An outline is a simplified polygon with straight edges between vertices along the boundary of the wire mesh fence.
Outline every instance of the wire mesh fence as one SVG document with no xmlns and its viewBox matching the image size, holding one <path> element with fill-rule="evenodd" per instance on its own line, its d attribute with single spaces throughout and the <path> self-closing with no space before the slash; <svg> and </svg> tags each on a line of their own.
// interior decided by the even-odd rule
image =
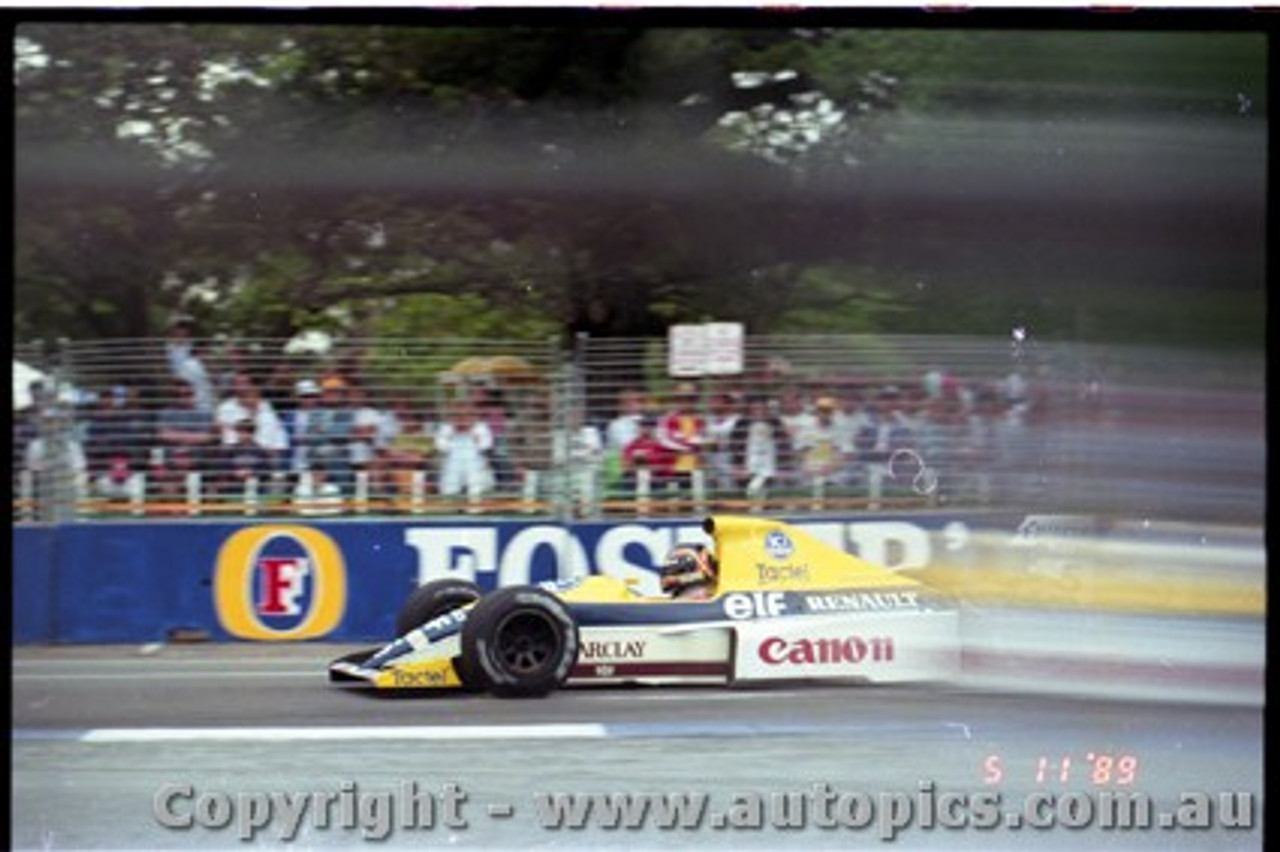
<svg viewBox="0 0 1280 852">
<path fill-rule="evenodd" d="M 1030 511 L 1082 511 L 1259 521 L 1265 501 L 1264 381 L 1261 357 L 1068 344 L 1041 345 L 1016 332 L 1009 338 L 841 336 L 747 337 L 740 353 L 740 369 L 706 375 L 673 366 L 668 340 L 579 338 L 567 350 L 554 341 L 193 339 L 179 328 L 167 339 L 58 342 L 15 346 L 14 521 L 37 522 L 125 518 L 402 516 L 462 514 L 592 518 L 735 511 L 789 514 L 884 509 L 1007 507 Z"/>
</svg>

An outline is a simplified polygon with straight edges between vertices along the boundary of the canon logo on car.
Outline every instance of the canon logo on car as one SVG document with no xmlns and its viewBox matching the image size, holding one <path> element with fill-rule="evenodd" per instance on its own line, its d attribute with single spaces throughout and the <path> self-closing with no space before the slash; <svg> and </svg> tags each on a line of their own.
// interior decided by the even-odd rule
<svg viewBox="0 0 1280 852">
<path fill-rule="evenodd" d="M 761 660 L 769 665 L 856 664 L 866 661 L 880 663 L 892 662 L 894 658 L 894 646 L 892 637 L 865 638 L 857 636 L 809 639 L 788 639 L 772 635 L 760 643 L 758 653 Z"/>
</svg>

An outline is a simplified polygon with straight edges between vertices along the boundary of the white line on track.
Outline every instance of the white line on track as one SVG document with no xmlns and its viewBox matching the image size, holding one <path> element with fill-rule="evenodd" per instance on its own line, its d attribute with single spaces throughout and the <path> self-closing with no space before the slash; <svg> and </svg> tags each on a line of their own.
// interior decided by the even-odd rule
<svg viewBox="0 0 1280 852">
<path fill-rule="evenodd" d="M 543 739 L 601 739 L 609 735 L 605 725 L 590 723 L 548 723 L 529 725 L 391 726 L 261 727 L 145 728 L 115 728 L 93 729 L 58 736 L 57 732 L 15 731 L 15 740 L 64 738 L 83 743 L 143 743 L 191 741 L 212 742 L 355 741 L 381 740 L 408 741 Z"/>
<path fill-rule="evenodd" d="M 213 672 L 173 671 L 158 671 L 130 673 L 64 673 L 28 672 L 14 673 L 13 681 L 131 681 L 165 679 L 193 679 L 206 680 L 226 678 L 233 679 L 260 678 L 309 678 L 319 680 L 327 678 L 323 670 L 279 670 L 246 672 L 230 671 Z"/>
<path fill-rule="evenodd" d="M 782 692 L 776 691 L 741 691 L 725 690 L 722 686 L 718 692 L 706 689 L 693 693 L 681 686 L 674 686 L 660 691 L 648 692 L 621 690 L 606 691 L 608 687 L 587 687 L 572 690 L 575 700 L 581 699 L 630 702 L 641 701 L 688 701 L 692 695 L 698 701 L 746 701 L 755 702 L 772 699 L 792 699 L 803 697 L 805 693 L 793 691 Z"/>
<path fill-rule="evenodd" d="M 227 658 L 209 659 L 194 658 L 188 659 L 162 658 L 108 659 L 97 659 L 89 657 L 52 659 L 12 659 L 14 669 L 39 669 L 56 667 L 79 666 L 130 668 L 145 672 L 164 666 L 221 667 L 233 668 L 242 666 L 253 667 L 264 667 L 296 664 L 300 662 L 297 658 L 290 660 L 253 658 L 247 659 L 231 659 Z M 323 669 L 331 657 L 318 657 L 318 667 Z"/>
</svg>

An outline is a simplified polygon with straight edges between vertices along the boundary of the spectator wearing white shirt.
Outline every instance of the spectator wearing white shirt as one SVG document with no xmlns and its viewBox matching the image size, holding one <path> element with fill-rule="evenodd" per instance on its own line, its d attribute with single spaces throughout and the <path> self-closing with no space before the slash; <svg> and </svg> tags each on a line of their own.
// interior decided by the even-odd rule
<svg viewBox="0 0 1280 852">
<path fill-rule="evenodd" d="M 619 395 L 619 406 L 617 415 L 606 425 L 606 451 L 621 455 L 629 444 L 639 437 L 641 420 L 644 416 L 645 398 L 640 392 L 633 390 L 624 390 Z"/>
<path fill-rule="evenodd" d="M 599 479 L 604 457 L 604 442 L 599 429 L 590 424 L 583 423 L 581 411 L 576 410 L 571 413 L 569 429 L 557 429 L 553 434 L 553 463 L 556 469 L 567 469 L 569 472 L 573 496 L 580 515 L 590 514 L 594 509 L 599 491 Z"/>
<path fill-rule="evenodd" d="M 836 401 L 830 397 L 821 397 L 816 401 L 814 418 L 799 425 L 794 441 L 796 449 L 801 455 L 801 466 L 810 482 L 822 481 L 828 485 L 842 485 L 846 480 L 846 459 L 852 448 L 847 442 L 845 432 L 836 422 Z"/>
<path fill-rule="evenodd" d="M 768 401 L 763 397 L 754 397 L 749 401 L 746 414 L 737 419 L 730 437 L 731 457 L 736 485 L 752 498 L 763 497 L 768 487 L 789 464 L 790 439 L 783 424 L 769 409 Z"/>
<path fill-rule="evenodd" d="M 436 430 L 436 446 L 440 459 L 439 485 L 441 496 L 452 497 L 465 494 L 469 499 L 477 499 L 492 488 L 492 475 L 487 456 L 493 446 L 493 436 L 487 424 L 479 419 L 472 403 L 465 400 L 455 401 L 449 417 Z"/>
<path fill-rule="evenodd" d="M 24 463 L 27 470 L 37 474 L 42 474 L 54 471 L 58 464 L 64 464 L 74 475 L 81 475 L 87 472 L 88 466 L 86 455 L 81 443 L 75 439 L 69 429 L 59 438 L 48 440 L 39 433 L 27 443 L 24 454 Z"/>
<path fill-rule="evenodd" d="M 791 463 L 780 469 L 779 476 L 783 483 L 789 486 L 800 486 L 804 484 L 804 472 L 801 466 L 803 456 L 799 442 L 802 436 L 814 422 L 814 413 L 810 410 L 804 395 L 798 390 L 790 387 L 783 390 L 779 406 L 778 418 L 786 430 L 789 443 L 788 457 Z"/>
<path fill-rule="evenodd" d="M 252 436 L 255 444 L 267 454 L 269 471 L 283 471 L 286 463 L 289 446 L 288 434 L 270 402 L 265 399 L 251 379 L 245 373 L 236 373 L 232 380 L 232 392 L 219 405 L 215 414 L 215 420 L 221 432 L 221 443 L 225 446 L 235 446 L 239 441 L 237 434 L 237 425 L 247 419 L 253 424 Z"/>
</svg>

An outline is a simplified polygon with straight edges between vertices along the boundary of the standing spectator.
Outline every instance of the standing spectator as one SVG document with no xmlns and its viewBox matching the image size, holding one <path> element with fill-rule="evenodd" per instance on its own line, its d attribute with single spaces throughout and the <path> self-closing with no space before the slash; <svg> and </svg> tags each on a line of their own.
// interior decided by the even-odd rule
<svg viewBox="0 0 1280 852">
<path fill-rule="evenodd" d="M 804 472 L 800 465 L 803 455 L 800 446 L 801 436 L 811 428 L 814 422 L 814 414 L 809 410 L 804 394 L 794 387 L 788 387 L 783 390 L 780 400 L 778 416 L 788 435 L 788 462 L 780 470 L 780 478 L 787 487 L 798 487 L 803 484 Z"/>
<path fill-rule="evenodd" d="M 281 413 L 281 419 L 288 443 L 291 449 L 289 467 L 295 486 L 300 474 L 311 469 L 311 453 L 318 431 L 318 408 L 320 396 L 320 387 L 313 379 L 303 379 L 296 383 L 294 389 L 295 404 Z"/>
<path fill-rule="evenodd" d="M 38 413 L 41 421 L 33 436 L 26 444 L 23 457 L 24 468 L 36 477 L 36 494 L 48 497 L 55 494 L 61 489 L 55 487 L 57 479 L 67 474 L 77 478 L 88 473 L 89 467 L 85 450 L 77 438 L 65 412 L 53 405 L 41 407 Z"/>
<path fill-rule="evenodd" d="M 245 494 L 249 481 L 255 479 L 260 483 L 269 475 L 272 469 L 272 460 L 270 452 L 260 444 L 256 436 L 257 429 L 254 419 L 245 414 L 232 424 L 231 440 L 222 444 L 220 449 L 222 458 L 221 491 L 225 496 L 236 497 Z"/>
<path fill-rule="evenodd" d="M 707 431 L 708 443 L 707 449 L 708 469 L 711 481 L 710 485 L 716 492 L 727 493 L 734 488 L 734 477 L 731 442 L 731 435 L 741 416 L 739 398 L 736 394 L 725 392 L 714 395 L 712 400 Z"/>
<path fill-rule="evenodd" d="M 874 503 L 883 495 L 884 481 L 892 472 L 890 468 L 896 451 L 914 448 L 915 438 L 910 421 L 902 408 L 900 390 L 895 386 L 887 386 L 880 391 L 869 413 L 868 420 L 857 435 L 856 446 L 859 463 L 863 465 L 867 479 L 869 496 Z"/>
<path fill-rule="evenodd" d="M 487 456 L 493 445 L 492 434 L 487 424 L 477 416 L 474 406 L 470 401 L 458 400 L 454 405 L 447 420 L 438 427 L 436 434 L 436 447 L 440 457 L 440 492 L 442 496 L 451 497 L 465 494 L 472 499 L 478 498 L 491 488 L 492 476 Z"/>
<path fill-rule="evenodd" d="M 355 477 L 364 472 L 369 478 L 371 487 L 378 456 L 381 450 L 383 413 L 370 402 L 368 395 L 363 386 L 353 381 L 347 388 L 347 401 L 352 417 L 350 439 L 348 445 L 350 467 Z"/>
<path fill-rule="evenodd" d="M 168 339 L 166 343 L 166 356 L 172 376 L 190 385 L 193 391 L 196 409 L 212 414 L 216 401 L 215 390 L 204 362 L 200 356 L 197 344 L 193 337 L 194 319 L 186 314 L 176 314 L 170 322 Z"/>
<path fill-rule="evenodd" d="M 800 426 L 794 438 L 795 449 L 801 454 L 801 467 L 810 483 L 821 481 L 829 485 L 838 486 L 845 483 L 845 460 L 851 449 L 845 442 L 845 437 L 835 418 L 837 405 L 833 397 L 819 397 L 815 404 L 815 415 L 812 420 Z"/>
<path fill-rule="evenodd" d="M 834 417 L 841 441 L 851 452 L 856 443 L 857 437 L 860 431 L 872 421 L 866 409 L 860 392 L 855 389 L 849 389 L 839 397 L 839 405 Z"/>
<path fill-rule="evenodd" d="M 639 434 L 641 421 L 645 415 L 645 396 L 638 391 L 627 389 L 619 393 L 617 415 L 606 424 L 604 469 L 605 489 L 611 491 L 622 485 L 624 474 L 622 459 L 625 449 Z"/>
<path fill-rule="evenodd" d="M 263 398 L 257 386 L 246 373 L 236 373 L 232 380 L 232 392 L 219 404 L 215 417 L 221 432 L 221 440 L 224 447 L 239 443 L 239 432 L 242 422 L 246 420 L 252 424 L 254 442 L 266 455 L 268 474 L 284 470 L 287 463 L 288 438 L 283 425 L 270 402 Z"/>
<path fill-rule="evenodd" d="M 697 388 L 690 383 L 681 383 L 674 389 L 672 410 L 659 420 L 655 434 L 656 439 L 675 456 L 672 466 L 672 480 L 680 490 L 690 491 L 693 473 L 702 468 L 702 456 L 707 440 L 707 423 L 697 410 Z"/>
<path fill-rule="evenodd" d="M 314 424 L 309 445 L 309 459 L 311 464 L 322 464 L 326 467 L 329 478 L 348 494 L 351 488 L 351 456 L 349 446 L 354 426 L 354 413 L 346 404 L 346 381 L 335 375 L 330 375 L 321 381 L 321 397 L 314 416 Z"/>
<path fill-rule="evenodd" d="M 675 454 L 656 437 L 657 422 L 654 418 L 646 416 L 639 421 L 640 431 L 636 438 L 624 448 L 623 457 L 624 483 L 628 491 L 634 493 L 638 479 L 637 475 L 640 470 L 649 470 L 652 488 L 655 493 L 665 491 L 667 485 L 674 477 Z"/>
<path fill-rule="evenodd" d="M 189 384 L 179 380 L 173 385 L 171 401 L 159 412 L 157 419 L 157 441 L 158 457 L 152 471 L 158 488 L 166 497 L 175 497 L 184 492 L 187 473 L 205 468 L 212 461 L 210 452 L 218 438 L 211 413 L 197 407 L 195 389 Z"/>
<path fill-rule="evenodd" d="M 645 399 L 643 394 L 634 390 L 624 390 L 619 394 L 618 413 L 606 426 L 606 450 L 620 455 L 625 449 L 640 434 L 640 424 L 645 415 Z"/>
<path fill-rule="evenodd" d="M 770 484 L 777 478 L 779 471 L 789 464 L 790 439 L 780 419 L 770 411 L 767 399 L 756 395 L 749 401 L 747 413 L 736 421 L 729 439 L 732 466 L 736 486 L 752 498 L 762 497 Z"/>
</svg>

